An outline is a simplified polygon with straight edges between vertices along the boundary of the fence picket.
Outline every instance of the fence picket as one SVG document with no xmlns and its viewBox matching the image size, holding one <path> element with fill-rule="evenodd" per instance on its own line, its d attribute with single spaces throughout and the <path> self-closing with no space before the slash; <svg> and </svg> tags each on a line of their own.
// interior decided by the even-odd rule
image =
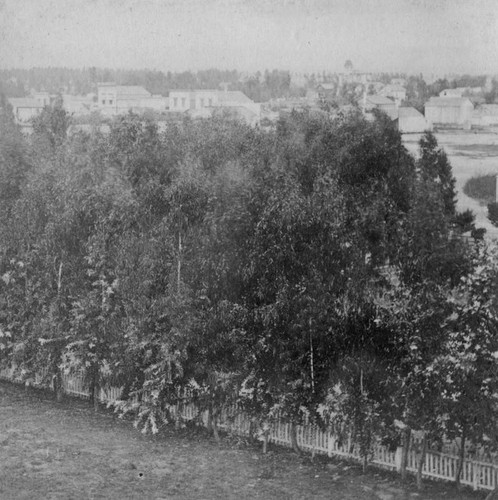
<svg viewBox="0 0 498 500">
<path fill-rule="evenodd" d="M 296 426 L 297 442 L 302 449 L 319 454 L 360 459 L 358 446 L 352 447 L 351 435 L 341 444 L 330 430 L 325 430 L 309 422 L 303 424 Z M 497 485 L 498 464 L 477 460 L 474 456 L 463 460 L 460 482 L 471 487 L 475 490 L 493 490 Z M 448 481 L 454 481 L 459 459 L 456 447 L 446 446 L 444 450 L 456 451 L 452 453 L 440 453 L 428 449 L 423 471 L 423 477 Z M 251 428 L 251 418 L 234 405 L 223 409 L 220 415 L 219 427 L 235 434 L 248 436 Z M 398 470 L 400 461 L 400 451 L 392 452 L 378 443 L 373 446 L 371 463 L 387 469 Z M 91 395 L 85 386 L 83 373 L 61 375 L 64 392 L 87 400 Z M 291 428 L 290 423 L 277 417 L 272 423 L 269 434 L 269 441 L 282 446 L 291 447 Z M 119 400 L 122 391 L 121 387 L 101 387 L 98 399 L 103 403 L 111 403 Z M 184 404 L 172 408 L 172 414 L 180 413 L 183 419 L 189 421 L 197 416 L 195 404 Z M 15 367 L 0 369 L 0 379 L 21 382 L 15 375 Z M 417 464 L 417 453 L 413 447 L 408 453 L 407 470 L 415 473 Z M 35 385 L 54 389 L 46 380 L 46 373 L 39 373 L 30 381 Z M 207 415 L 203 414 L 201 420 L 205 427 L 207 424 Z M 139 401 L 135 396 L 134 401 Z"/>
</svg>

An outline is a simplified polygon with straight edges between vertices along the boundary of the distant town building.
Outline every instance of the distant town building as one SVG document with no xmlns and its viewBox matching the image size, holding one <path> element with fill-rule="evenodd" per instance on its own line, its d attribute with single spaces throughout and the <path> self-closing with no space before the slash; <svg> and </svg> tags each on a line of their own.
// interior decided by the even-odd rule
<svg viewBox="0 0 498 500">
<path fill-rule="evenodd" d="M 49 106 L 55 96 L 50 96 L 49 92 L 43 91 L 33 91 L 32 93 L 32 97 L 39 102 L 42 106 Z"/>
<path fill-rule="evenodd" d="M 365 72 L 361 72 L 354 70 L 349 71 L 351 72 L 342 73 L 338 74 L 338 81 L 339 87 L 346 83 L 360 83 L 365 85 L 372 80 L 372 74 Z"/>
<path fill-rule="evenodd" d="M 472 117 L 472 126 L 479 127 L 494 127 L 498 126 L 498 104 L 482 104 L 475 108 Z"/>
<path fill-rule="evenodd" d="M 444 126 L 470 128 L 474 106 L 468 98 L 460 97 L 431 97 L 425 106 L 425 117 L 429 124 L 435 126 Z"/>
<path fill-rule="evenodd" d="M 385 86 L 385 84 L 381 82 L 377 81 L 372 81 L 367 84 L 367 93 L 372 94 L 379 94 L 381 91 Z"/>
<path fill-rule="evenodd" d="M 253 101 L 240 91 L 216 90 L 175 90 L 170 92 L 169 97 L 169 110 L 173 112 L 187 113 L 193 117 L 207 117 L 217 113 L 222 109 L 233 116 L 241 119 L 252 125 L 259 124 L 261 115 L 261 105 Z"/>
<path fill-rule="evenodd" d="M 296 87 L 304 87 L 308 84 L 308 80 L 305 74 L 301 73 L 291 73 L 291 85 L 295 86 Z"/>
<path fill-rule="evenodd" d="M 402 133 L 421 133 L 427 130 L 431 130 L 431 127 L 424 116 L 419 111 L 412 107 L 399 107 L 398 110 L 398 130 Z"/>
<path fill-rule="evenodd" d="M 64 109 L 70 114 L 79 115 L 83 115 L 88 114 L 98 109 L 98 106 L 96 100 L 94 100 L 94 94 L 90 94 L 85 96 L 80 96 L 68 94 L 63 94 L 62 96 Z"/>
<path fill-rule="evenodd" d="M 307 89 L 305 97 L 305 99 L 308 103 L 312 105 L 316 104 L 316 102 L 318 102 L 320 98 L 319 92 L 315 89 Z"/>
<path fill-rule="evenodd" d="M 389 84 L 384 87 L 378 94 L 385 97 L 391 98 L 399 105 L 402 101 L 406 100 L 406 90 L 402 85 Z"/>
<path fill-rule="evenodd" d="M 327 99 L 336 96 L 337 86 L 335 83 L 322 83 L 316 86 L 316 90 L 319 99 Z"/>
<path fill-rule="evenodd" d="M 29 123 L 32 119 L 40 114 L 44 107 L 44 105 L 38 100 L 34 98 L 9 98 L 8 100 L 12 107 L 15 119 L 18 124 L 25 124 Z"/>
<path fill-rule="evenodd" d="M 391 81 L 391 85 L 405 87 L 407 83 L 405 78 L 392 78 Z"/>
<path fill-rule="evenodd" d="M 388 115 L 393 120 L 397 118 L 397 108 L 396 103 L 392 100 L 386 97 L 378 95 L 366 95 L 365 93 L 363 100 L 363 110 L 365 114 L 372 113 L 373 109 L 378 109 L 382 111 Z"/>
<path fill-rule="evenodd" d="M 142 111 L 148 109 L 159 111 L 166 111 L 168 104 L 168 99 L 162 96 L 153 95 L 141 86 L 130 86 L 116 85 L 113 83 L 98 83 L 97 104 L 98 110 L 107 115 L 116 115 L 126 113 L 129 111 Z"/>
<path fill-rule="evenodd" d="M 479 94 L 481 94 L 483 90 L 482 87 L 456 87 L 458 88 L 446 89 L 442 90 L 439 95 L 441 97 L 461 97 Z"/>
<path fill-rule="evenodd" d="M 450 89 L 444 89 L 439 93 L 439 97 L 462 97 L 465 91 L 465 88 L 452 88 Z"/>
</svg>

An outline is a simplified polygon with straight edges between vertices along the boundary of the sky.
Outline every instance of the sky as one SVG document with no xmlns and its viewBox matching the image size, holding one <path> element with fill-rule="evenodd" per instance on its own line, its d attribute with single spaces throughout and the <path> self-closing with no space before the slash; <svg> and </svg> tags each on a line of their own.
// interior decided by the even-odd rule
<svg viewBox="0 0 498 500">
<path fill-rule="evenodd" d="M 0 0 L 0 68 L 59 67 L 98 67 L 148 69 L 179 71 L 213 68 L 253 71 L 278 68 L 296 72 L 341 71 L 346 60 L 351 60 L 355 68 L 361 71 L 447 74 L 451 73 L 498 74 L 498 0 Z"/>
</svg>

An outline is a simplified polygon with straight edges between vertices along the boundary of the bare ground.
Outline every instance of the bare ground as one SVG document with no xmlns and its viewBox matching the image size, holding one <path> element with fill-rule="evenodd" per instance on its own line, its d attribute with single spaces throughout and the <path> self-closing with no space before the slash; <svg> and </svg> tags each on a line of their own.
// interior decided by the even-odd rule
<svg viewBox="0 0 498 500">
<path fill-rule="evenodd" d="M 131 422 L 120 420 L 107 411 L 94 413 L 84 401 L 69 399 L 63 403 L 55 403 L 52 394 L 0 382 L 0 500 L 37 499 L 138 499 L 142 500 L 181 499 L 272 499 L 393 500 L 414 499 L 425 500 L 438 499 L 467 500 L 484 498 L 485 494 L 465 490 L 458 492 L 451 484 L 429 483 L 423 493 L 416 493 L 412 484 L 403 489 L 394 474 L 375 470 L 363 475 L 357 466 L 343 462 L 300 457 L 286 450 L 276 448 L 264 456 L 259 449 L 235 438 L 226 438 L 218 445 L 204 433 L 196 430 L 178 432 L 167 427 L 157 436 L 144 436 L 131 426 Z"/>
</svg>

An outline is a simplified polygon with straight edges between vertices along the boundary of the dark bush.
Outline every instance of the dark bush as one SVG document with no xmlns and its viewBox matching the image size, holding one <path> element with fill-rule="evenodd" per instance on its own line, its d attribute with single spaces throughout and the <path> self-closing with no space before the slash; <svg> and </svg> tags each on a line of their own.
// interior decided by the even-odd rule
<svg viewBox="0 0 498 500">
<path fill-rule="evenodd" d="M 463 191 L 466 195 L 479 201 L 482 203 L 492 203 L 496 201 L 496 174 L 486 174 L 470 178 L 466 183 L 463 189 Z"/>
</svg>

